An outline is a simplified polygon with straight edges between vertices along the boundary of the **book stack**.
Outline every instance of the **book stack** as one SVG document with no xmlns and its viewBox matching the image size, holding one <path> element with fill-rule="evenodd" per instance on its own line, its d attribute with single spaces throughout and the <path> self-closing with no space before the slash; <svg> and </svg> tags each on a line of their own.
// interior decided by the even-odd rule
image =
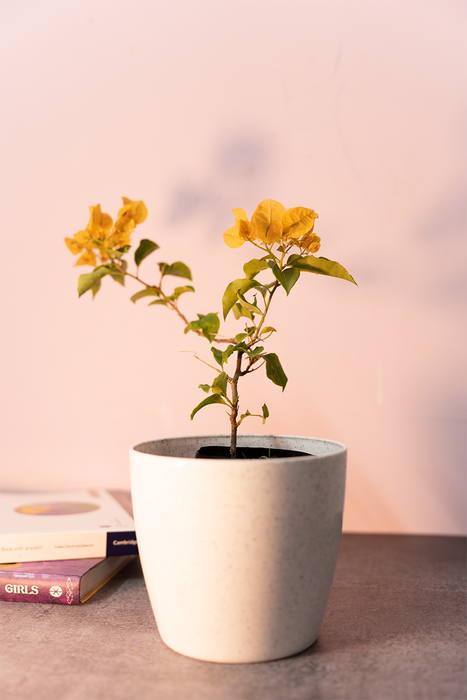
<svg viewBox="0 0 467 700">
<path fill-rule="evenodd" d="M 134 558 L 138 553 L 130 497 L 124 492 L 111 492 L 104 490 L 89 490 L 46 493 L 0 493 L 0 600 L 22 602 L 52 603 L 69 605 L 83 603 Z"/>
</svg>

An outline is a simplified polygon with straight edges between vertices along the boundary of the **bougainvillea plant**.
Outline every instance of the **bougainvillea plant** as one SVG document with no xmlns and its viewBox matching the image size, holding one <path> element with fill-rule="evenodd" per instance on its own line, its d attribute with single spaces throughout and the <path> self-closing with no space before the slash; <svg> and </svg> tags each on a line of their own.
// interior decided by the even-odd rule
<svg viewBox="0 0 467 700">
<path fill-rule="evenodd" d="M 224 321 L 231 312 L 242 324 L 242 331 L 230 338 L 219 335 L 220 321 L 218 313 L 198 314 L 197 320 L 189 321 L 179 308 L 180 296 L 194 292 L 193 286 L 185 284 L 166 291 L 166 278 L 173 277 L 191 281 L 191 270 L 182 262 L 158 262 L 158 282 L 147 282 L 139 277 L 141 262 L 159 248 L 158 243 L 142 238 L 134 253 L 135 272 L 129 271 L 126 257 L 130 251 L 132 230 L 147 218 L 147 209 L 143 202 L 124 199 L 115 224 L 109 215 L 101 212 L 100 205 L 90 207 L 91 216 L 87 228 L 64 240 L 72 254 L 80 254 L 76 266 L 91 265 L 94 271 L 79 276 L 78 291 L 79 297 L 90 291 L 94 297 L 100 289 L 102 277 L 109 276 L 123 286 L 126 276 L 136 280 L 143 288 L 130 298 L 134 302 L 147 297 L 150 305 L 164 306 L 178 314 L 184 325 L 185 333 L 192 332 L 204 337 L 210 343 L 213 363 L 207 363 L 216 374 L 212 382 L 198 385 L 208 396 L 192 410 L 191 419 L 201 409 L 212 404 L 220 404 L 226 407 L 229 416 L 231 437 L 230 456 L 236 458 L 237 431 L 244 419 L 250 416 L 260 417 L 264 424 L 270 413 L 265 403 L 260 414 L 240 413 L 239 379 L 263 367 L 269 379 L 284 390 L 288 380 L 277 354 L 265 350 L 265 344 L 277 330 L 266 323 L 274 295 L 280 290 L 288 296 L 303 272 L 334 277 L 355 283 L 354 279 L 339 263 L 315 255 L 320 247 L 320 239 L 314 232 L 315 219 L 319 217 L 313 210 L 303 207 L 287 209 L 277 201 L 266 199 L 259 204 L 249 221 L 244 209 L 234 209 L 235 225 L 224 233 L 224 241 L 231 248 L 237 248 L 247 243 L 257 249 L 257 256 L 243 264 L 243 276 L 229 283 L 222 298 L 222 309 Z"/>
</svg>

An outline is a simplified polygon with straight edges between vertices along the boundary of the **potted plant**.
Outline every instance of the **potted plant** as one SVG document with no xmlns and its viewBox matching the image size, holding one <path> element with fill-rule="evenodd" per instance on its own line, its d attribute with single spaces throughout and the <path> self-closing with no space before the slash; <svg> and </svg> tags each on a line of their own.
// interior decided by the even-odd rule
<svg viewBox="0 0 467 700">
<path fill-rule="evenodd" d="M 232 313 L 242 325 L 241 331 L 230 339 L 219 334 L 220 320 L 217 313 L 200 314 L 190 322 L 179 309 L 180 296 L 193 292 L 190 269 L 182 262 L 158 262 L 159 281 L 144 282 L 139 275 L 140 263 L 160 247 L 149 239 L 141 240 L 134 254 L 135 272 L 129 270 L 127 261 L 133 229 L 147 218 L 146 205 L 124 198 L 116 223 L 98 207 L 92 207 L 88 227 L 65 241 L 72 254 L 81 254 L 76 265 L 91 265 L 94 270 L 79 277 L 78 290 L 80 296 L 90 291 L 94 297 L 106 275 L 122 285 L 128 276 L 138 281 L 143 288 L 131 297 L 133 303 L 146 298 L 150 305 L 163 305 L 180 316 L 185 330 L 206 337 L 213 357 L 206 362 L 215 375 L 199 388 L 208 395 L 192 410 L 191 418 L 210 404 L 221 404 L 229 415 L 229 434 L 154 440 L 133 446 L 130 451 L 132 494 L 138 542 L 145 579 L 161 637 L 175 651 L 198 659 L 231 663 L 246 663 L 276 659 L 300 652 L 316 640 L 331 586 L 341 536 L 347 448 L 342 443 L 318 438 L 272 435 L 238 435 L 238 429 L 245 419 L 258 415 L 264 424 L 270 413 L 265 403 L 257 414 L 241 409 L 239 385 L 247 375 L 264 367 L 267 378 L 284 390 L 288 379 L 277 355 L 264 347 L 276 331 L 266 320 L 276 293 L 290 294 L 303 272 L 340 278 L 355 283 L 350 274 L 338 263 L 316 255 L 321 239 L 314 234 L 315 211 L 300 206 L 287 210 L 275 200 L 263 200 L 249 221 L 244 209 L 234 209 L 235 225 L 223 234 L 227 246 L 237 248 L 247 243 L 259 252 L 243 266 L 244 275 L 228 284 L 222 299 L 223 319 Z M 184 284 L 167 292 L 165 286 L 168 277 L 183 278 Z"/>
</svg>

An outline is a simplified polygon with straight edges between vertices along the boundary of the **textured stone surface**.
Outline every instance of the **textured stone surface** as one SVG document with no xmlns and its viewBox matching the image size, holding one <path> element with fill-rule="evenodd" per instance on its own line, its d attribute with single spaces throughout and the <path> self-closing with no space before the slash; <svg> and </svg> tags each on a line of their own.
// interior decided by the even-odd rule
<svg viewBox="0 0 467 700">
<path fill-rule="evenodd" d="M 311 648 L 292 658 L 261 664 L 229 666 L 196 661 L 179 655 L 167 648 L 159 638 L 137 560 L 81 607 L 0 602 L 1 625 L 1 700 L 20 700 L 83 700 L 134 699 L 183 700 L 462 700 L 466 699 L 465 589 L 465 539 L 448 537 L 367 535 L 344 535 L 329 603 L 318 640 Z"/>
</svg>

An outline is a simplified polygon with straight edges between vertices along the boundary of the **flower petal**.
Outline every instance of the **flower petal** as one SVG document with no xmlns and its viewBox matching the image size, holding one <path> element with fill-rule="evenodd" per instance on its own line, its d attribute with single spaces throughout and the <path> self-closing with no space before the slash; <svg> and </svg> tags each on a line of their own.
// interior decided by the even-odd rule
<svg viewBox="0 0 467 700">
<path fill-rule="evenodd" d="M 251 230 L 251 225 L 248 221 L 246 212 L 241 208 L 236 208 L 232 210 L 236 219 L 235 225 L 223 234 L 224 240 L 227 245 L 232 248 L 237 248 L 244 244 L 245 240 L 247 240 L 248 234 Z"/>
<path fill-rule="evenodd" d="M 238 221 L 239 236 L 244 240 L 254 239 L 253 230 L 252 224 L 248 221 L 242 219 Z"/>
<path fill-rule="evenodd" d="M 112 227 L 113 223 L 113 219 L 108 214 L 104 213 L 102 213 L 101 222 L 101 228 L 109 232 Z"/>
<path fill-rule="evenodd" d="M 282 218 L 286 211 L 284 206 L 275 200 L 266 199 L 259 204 L 254 213 L 251 221 L 254 232 L 254 237 L 272 244 L 282 233 Z"/>
<path fill-rule="evenodd" d="M 283 234 L 288 238 L 296 239 L 313 231 L 315 219 L 319 217 L 313 210 L 302 207 L 295 207 L 286 211 L 282 219 Z"/>
<path fill-rule="evenodd" d="M 248 218 L 246 213 L 244 209 L 240 208 L 236 208 L 231 211 L 235 214 L 236 222 L 237 224 L 239 220 L 243 220 L 248 221 Z"/>
<path fill-rule="evenodd" d="M 96 255 L 91 251 L 85 251 L 78 260 L 75 265 L 75 266 L 86 265 L 90 265 L 94 267 L 96 266 L 97 262 Z"/>
<path fill-rule="evenodd" d="M 92 232 L 88 229 L 77 232 L 74 236 L 75 241 L 83 248 L 89 246 L 89 244 L 92 249 Z"/>
<path fill-rule="evenodd" d="M 75 255 L 83 251 L 83 246 L 78 243 L 75 239 L 68 238 L 64 238 L 65 242 L 68 248 L 72 253 L 74 255 Z"/>
<path fill-rule="evenodd" d="M 113 221 L 109 215 L 101 212 L 101 205 L 94 206 L 90 206 L 90 212 L 91 214 L 89 222 L 86 229 L 93 238 L 104 240 L 110 231 Z"/>
<path fill-rule="evenodd" d="M 303 237 L 299 242 L 299 245 L 303 248 L 309 253 L 312 254 L 317 252 L 321 246 L 320 241 L 321 239 L 317 236 L 312 234 Z"/>
<path fill-rule="evenodd" d="M 134 220 L 136 225 L 137 224 L 141 223 L 146 219 L 148 212 L 146 207 L 143 201 L 133 201 L 123 196 L 122 198 L 124 205 L 119 211 L 119 218 L 125 217 L 126 218 L 130 218 Z"/>
<path fill-rule="evenodd" d="M 231 228 L 225 232 L 224 231 L 223 237 L 226 244 L 231 248 L 236 248 L 240 247 L 244 244 L 246 239 L 240 237 L 239 232 L 239 225 L 236 225 Z"/>
</svg>

